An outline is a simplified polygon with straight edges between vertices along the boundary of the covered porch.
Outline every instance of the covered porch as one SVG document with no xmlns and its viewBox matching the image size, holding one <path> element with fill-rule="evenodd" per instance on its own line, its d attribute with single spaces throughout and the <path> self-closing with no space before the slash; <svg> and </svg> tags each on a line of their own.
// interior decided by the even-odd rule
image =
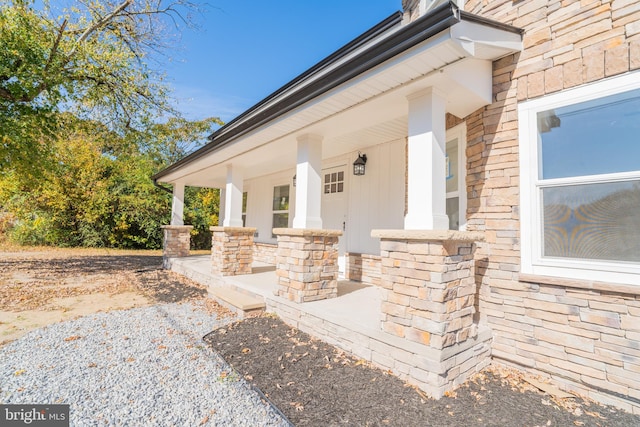
<svg viewBox="0 0 640 427">
<path fill-rule="evenodd" d="M 454 3 L 446 2 L 412 22 L 405 22 L 401 13 L 390 17 L 297 78 L 212 135 L 207 145 L 156 175 L 155 180 L 174 185 L 172 223 L 165 227 L 165 266 L 202 278 L 215 288 L 229 288 L 264 299 L 265 308 L 276 313 L 288 323 L 392 371 L 437 397 L 489 362 L 491 334 L 474 321 L 475 275 L 474 251 L 483 234 L 466 232 L 466 142 L 468 133 L 462 118 L 492 102 L 492 61 L 522 48 L 521 31 L 462 11 Z M 183 224 L 184 187 L 190 185 L 221 189 L 221 226 L 214 227 L 211 259 L 188 258 L 189 226 Z M 340 279 L 357 277 L 358 271 L 346 265 L 351 258 L 370 263 L 367 272 L 361 264 L 360 278 L 367 277 L 368 287 Z M 259 256 L 273 267 L 255 264 L 258 244 L 267 252 Z M 454 136 L 447 134 L 447 121 L 461 123 Z"/>
</svg>

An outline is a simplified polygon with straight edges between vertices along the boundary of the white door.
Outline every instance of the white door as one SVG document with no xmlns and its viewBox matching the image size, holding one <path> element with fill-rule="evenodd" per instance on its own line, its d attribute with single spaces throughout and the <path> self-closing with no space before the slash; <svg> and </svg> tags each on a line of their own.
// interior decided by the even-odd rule
<svg viewBox="0 0 640 427">
<path fill-rule="evenodd" d="M 338 260 L 339 272 L 339 277 L 344 279 L 346 262 L 345 255 L 345 249 L 346 235 L 348 228 L 347 217 L 346 178 L 346 165 L 322 170 L 322 213 L 323 229 L 329 229 L 342 230 L 343 234 L 339 239 L 339 256 Z"/>
</svg>

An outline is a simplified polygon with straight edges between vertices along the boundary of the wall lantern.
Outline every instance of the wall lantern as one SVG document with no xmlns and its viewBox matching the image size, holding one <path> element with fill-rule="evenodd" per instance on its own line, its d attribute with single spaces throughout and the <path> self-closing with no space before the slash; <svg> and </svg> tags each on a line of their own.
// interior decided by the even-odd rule
<svg viewBox="0 0 640 427">
<path fill-rule="evenodd" d="M 358 158 L 354 161 L 353 166 L 353 174 L 357 176 L 360 176 L 365 175 L 365 166 L 367 161 L 367 157 L 366 154 L 362 154 L 358 151 Z"/>
<path fill-rule="evenodd" d="M 292 181 L 293 179 L 293 186 L 296 187 L 297 181 L 297 175 L 298 174 L 294 175 Z"/>
</svg>

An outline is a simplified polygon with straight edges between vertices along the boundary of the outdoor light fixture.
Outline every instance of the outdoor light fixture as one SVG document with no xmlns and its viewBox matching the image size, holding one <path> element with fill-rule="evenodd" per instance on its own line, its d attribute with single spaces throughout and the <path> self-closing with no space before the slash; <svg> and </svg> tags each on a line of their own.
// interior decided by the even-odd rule
<svg viewBox="0 0 640 427">
<path fill-rule="evenodd" d="M 293 176 L 293 186 L 296 187 L 297 179 L 297 174 Z"/>
<path fill-rule="evenodd" d="M 353 171 L 354 175 L 359 176 L 365 175 L 365 166 L 367 161 L 367 157 L 366 154 L 362 154 L 358 151 L 358 158 L 354 161 L 353 166 Z"/>
</svg>

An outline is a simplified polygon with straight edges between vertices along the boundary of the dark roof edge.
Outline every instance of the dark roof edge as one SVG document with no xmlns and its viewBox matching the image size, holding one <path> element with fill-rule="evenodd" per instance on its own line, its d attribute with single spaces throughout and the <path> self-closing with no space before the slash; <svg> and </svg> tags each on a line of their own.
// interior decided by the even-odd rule
<svg viewBox="0 0 640 427">
<path fill-rule="evenodd" d="M 499 29 L 515 33 L 520 35 L 524 34 L 524 29 L 519 28 L 511 25 L 506 24 L 487 18 L 467 12 L 460 10 L 460 16 L 461 20 L 467 21 L 474 22 L 498 29 Z"/>
<path fill-rule="evenodd" d="M 178 169 L 182 166 L 226 145 L 239 137 L 292 110 L 322 94 L 390 59 L 408 49 L 450 27 L 462 19 L 473 21 L 514 32 L 521 32 L 516 28 L 461 11 L 451 2 L 447 2 L 390 35 L 376 44 L 300 90 L 292 93 L 253 117 L 245 118 L 275 97 L 281 94 L 298 82 L 325 68 L 363 44 L 399 22 L 392 18 L 402 16 L 395 14 L 322 61 L 220 129 L 212 135 L 213 140 L 201 148 L 156 174 L 151 178 L 155 181 Z M 236 128 L 223 133 L 228 127 L 235 123 Z"/>
<path fill-rule="evenodd" d="M 402 19 L 402 13 L 398 11 L 376 25 L 308 69 L 248 109 L 216 131 L 208 137 L 209 141 L 215 139 L 215 136 L 221 134 L 228 128 L 270 101 L 283 93 L 300 82 L 319 72 L 336 61 L 352 52 L 373 39 L 397 25 Z"/>
<path fill-rule="evenodd" d="M 208 137 L 209 143 L 175 163 L 174 163 L 151 177 L 155 181 L 170 172 L 210 151 L 219 145 L 212 143 L 216 136 L 221 134 L 240 121 L 244 118 L 257 110 L 262 106 L 303 80 L 320 71 L 370 41 L 402 22 L 403 16 L 402 12 L 397 11 L 379 23 L 322 60 L 250 108 L 223 126 Z"/>
</svg>

